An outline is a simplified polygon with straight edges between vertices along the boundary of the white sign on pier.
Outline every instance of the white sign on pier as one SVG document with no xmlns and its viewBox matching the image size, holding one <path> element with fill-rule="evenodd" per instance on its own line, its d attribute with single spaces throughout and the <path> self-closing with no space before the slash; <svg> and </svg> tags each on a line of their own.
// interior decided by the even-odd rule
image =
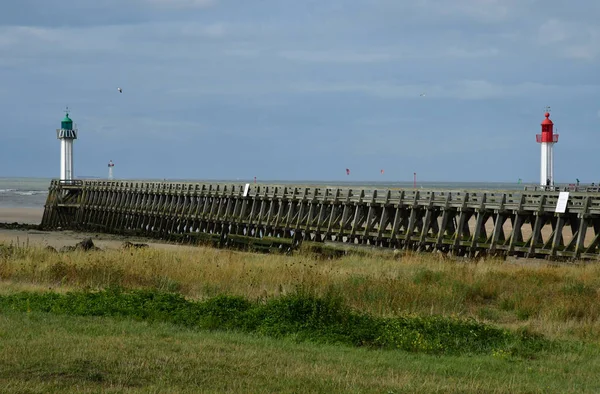
<svg viewBox="0 0 600 394">
<path fill-rule="evenodd" d="M 565 213 L 566 211 L 569 196 L 569 192 L 560 192 L 555 211 L 557 213 Z"/>
</svg>

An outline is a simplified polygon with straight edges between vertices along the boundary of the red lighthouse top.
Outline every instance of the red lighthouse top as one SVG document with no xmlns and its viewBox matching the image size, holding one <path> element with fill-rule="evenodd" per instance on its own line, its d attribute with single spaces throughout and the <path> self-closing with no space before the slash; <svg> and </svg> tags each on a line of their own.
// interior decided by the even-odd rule
<svg viewBox="0 0 600 394">
<path fill-rule="evenodd" d="M 558 142 L 559 135 L 553 133 L 553 122 L 549 118 L 550 115 L 548 111 L 544 114 L 545 118 L 541 123 L 542 133 L 536 135 L 536 142 L 541 143 L 554 143 Z"/>
<path fill-rule="evenodd" d="M 547 125 L 553 125 L 553 123 L 549 118 L 550 115 L 547 111 L 544 115 L 546 119 L 543 120 L 541 124 L 542 126 Z"/>
</svg>

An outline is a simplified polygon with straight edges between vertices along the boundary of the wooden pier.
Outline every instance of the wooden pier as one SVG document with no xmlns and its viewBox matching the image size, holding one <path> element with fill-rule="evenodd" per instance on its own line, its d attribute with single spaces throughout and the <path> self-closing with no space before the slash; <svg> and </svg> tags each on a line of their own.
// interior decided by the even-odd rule
<svg viewBox="0 0 600 394">
<path fill-rule="evenodd" d="M 251 184 L 221 184 L 165 182 L 76 180 L 67 182 L 55 180 L 51 183 L 41 227 L 45 229 L 64 229 L 136 235 L 159 238 L 203 241 L 222 246 L 240 243 L 295 248 L 305 242 L 333 245 L 357 245 L 417 251 L 438 251 L 459 256 L 497 255 L 557 259 L 600 259 L 600 193 L 570 192 L 565 213 L 556 213 L 559 191 L 511 191 L 400 189 L 379 189 L 309 186 Z"/>
</svg>

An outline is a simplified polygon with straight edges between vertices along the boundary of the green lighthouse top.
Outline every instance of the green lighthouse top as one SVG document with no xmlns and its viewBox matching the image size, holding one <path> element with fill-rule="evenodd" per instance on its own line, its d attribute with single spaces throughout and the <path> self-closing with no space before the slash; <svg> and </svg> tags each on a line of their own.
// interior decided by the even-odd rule
<svg viewBox="0 0 600 394">
<path fill-rule="evenodd" d="M 61 129 L 70 130 L 72 130 L 73 126 L 73 122 L 72 119 L 69 118 L 69 115 L 68 110 L 69 112 L 68 106 L 65 111 L 66 115 L 65 116 L 61 122 Z"/>
</svg>

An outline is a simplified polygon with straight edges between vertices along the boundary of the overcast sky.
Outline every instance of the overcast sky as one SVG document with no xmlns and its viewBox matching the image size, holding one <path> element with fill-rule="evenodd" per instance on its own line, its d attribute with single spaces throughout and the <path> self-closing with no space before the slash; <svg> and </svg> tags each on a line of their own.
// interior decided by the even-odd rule
<svg viewBox="0 0 600 394">
<path fill-rule="evenodd" d="M 114 160 L 116 178 L 260 179 L 279 180 L 367 180 L 410 181 L 415 171 L 423 181 L 539 181 L 540 146 L 535 141 L 547 105 L 561 138 L 555 148 L 555 175 L 558 182 L 600 182 L 600 1 L 592 0 L 322 0 L 20 0 L 0 2 L 0 176 L 58 177 L 60 150 L 56 132 L 67 105 L 80 131 L 75 146 L 75 176 L 106 176 L 108 160 Z"/>
</svg>

